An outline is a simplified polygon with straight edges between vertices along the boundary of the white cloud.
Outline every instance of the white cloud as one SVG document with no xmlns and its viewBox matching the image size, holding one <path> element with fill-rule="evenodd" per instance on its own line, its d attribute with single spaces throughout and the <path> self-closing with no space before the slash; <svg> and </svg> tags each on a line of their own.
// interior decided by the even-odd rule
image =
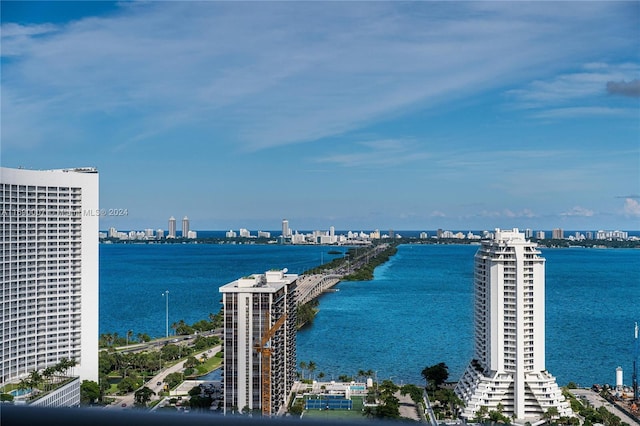
<svg viewBox="0 0 640 426">
<path fill-rule="evenodd" d="M 591 217 L 595 214 L 594 213 L 593 211 L 579 206 L 574 206 L 571 210 L 564 212 L 563 212 L 559 215 L 563 216 L 582 217 Z"/>
<path fill-rule="evenodd" d="M 355 152 L 340 154 L 336 153 L 315 160 L 320 163 L 331 163 L 346 167 L 373 166 L 391 166 L 428 159 L 430 155 L 428 153 L 420 151 L 420 147 L 415 145 L 414 141 L 393 139 L 383 139 L 356 143 L 347 148 Z"/>
<path fill-rule="evenodd" d="M 3 84 L 14 96 L 2 99 L 3 114 L 9 110 L 16 120 L 3 120 L 3 144 L 21 145 L 20 136 L 30 121 L 51 129 L 39 138 L 41 144 L 50 133 L 63 134 L 79 125 L 95 121 L 127 122 L 118 128 L 117 138 L 126 148 L 128 140 L 155 139 L 151 129 L 200 127 L 250 150 L 315 140 L 350 131 L 408 110 L 445 104 L 536 75 L 536 70 L 556 68 L 596 49 L 630 45 L 629 40 L 600 37 L 627 16 L 617 6 L 575 4 L 570 14 L 556 4 L 527 5 L 527 13 L 506 3 L 313 3 L 150 2 L 124 6 L 122 12 L 105 18 L 88 18 L 57 27 L 3 25 L 3 55 L 16 55 L 14 60 L 3 64 Z M 541 86 L 547 96 L 557 87 L 570 94 L 572 85 L 557 82 Z M 347 156 L 336 162 L 371 161 Z M 65 111 L 67 120 L 57 120 L 56 111 Z M 603 19 L 618 14 L 618 20 Z"/>
<path fill-rule="evenodd" d="M 603 107 L 594 106 L 592 107 L 578 107 L 554 108 L 531 114 L 531 117 L 545 119 L 558 119 L 573 118 L 594 117 L 598 116 L 605 117 L 624 117 L 633 118 L 638 116 L 639 111 L 635 109 Z"/>
<path fill-rule="evenodd" d="M 635 217 L 640 217 L 640 203 L 638 200 L 631 198 L 627 198 L 625 199 L 624 208 L 624 212 L 626 216 Z"/>
<path fill-rule="evenodd" d="M 508 97 L 514 100 L 516 107 L 537 110 L 530 117 L 543 119 L 554 118 L 569 118 L 599 116 L 635 117 L 639 113 L 637 108 L 612 107 L 607 105 L 610 88 L 613 82 L 635 80 L 640 74 L 640 64 L 626 63 L 619 64 L 589 63 L 584 65 L 579 72 L 561 74 L 545 80 L 536 80 L 529 83 L 524 88 L 511 90 L 507 92 Z"/>
</svg>

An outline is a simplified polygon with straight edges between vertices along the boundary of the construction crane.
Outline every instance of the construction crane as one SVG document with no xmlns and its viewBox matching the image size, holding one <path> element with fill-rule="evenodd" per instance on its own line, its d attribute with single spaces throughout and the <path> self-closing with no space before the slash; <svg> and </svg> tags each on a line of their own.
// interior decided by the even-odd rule
<svg viewBox="0 0 640 426">
<path fill-rule="evenodd" d="M 261 395 L 262 403 L 262 416 L 270 416 L 271 412 L 271 361 L 272 349 L 268 344 L 268 343 L 275 333 L 284 323 L 286 319 L 286 314 L 284 314 L 275 322 L 273 326 L 264 333 L 259 344 L 255 346 L 256 352 L 261 354 L 262 378 L 262 391 Z M 265 322 L 267 328 L 269 325 L 269 312 L 265 310 Z"/>
</svg>

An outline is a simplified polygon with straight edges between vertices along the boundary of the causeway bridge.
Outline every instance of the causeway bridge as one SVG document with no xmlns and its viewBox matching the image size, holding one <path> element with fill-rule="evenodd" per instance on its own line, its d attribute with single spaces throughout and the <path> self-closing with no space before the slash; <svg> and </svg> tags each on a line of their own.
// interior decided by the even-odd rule
<svg viewBox="0 0 640 426">
<path fill-rule="evenodd" d="M 302 275 L 298 278 L 297 283 L 296 301 L 297 305 L 302 305 L 307 303 L 320 296 L 323 292 L 337 284 L 342 279 L 342 275 L 334 274 L 314 274 L 310 275 Z"/>
</svg>

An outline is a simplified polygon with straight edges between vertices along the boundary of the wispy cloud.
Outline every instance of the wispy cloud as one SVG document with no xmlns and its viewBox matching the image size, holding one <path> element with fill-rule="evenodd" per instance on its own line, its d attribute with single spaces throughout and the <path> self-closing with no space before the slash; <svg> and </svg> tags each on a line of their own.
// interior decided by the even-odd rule
<svg viewBox="0 0 640 426">
<path fill-rule="evenodd" d="M 560 118 L 597 117 L 626 117 L 630 118 L 637 117 L 639 112 L 638 110 L 627 108 L 617 108 L 593 106 L 591 107 L 577 107 L 555 108 L 545 110 L 531 114 L 531 117 L 544 119 L 553 118 L 557 119 Z"/>
<path fill-rule="evenodd" d="M 429 153 L 420 151 L 420 147 L 412 141 L 393 139 L 387 139 L 383 140 L 379 140 L 360 142 L 347 147 L 355 152 L 339 154 L 333 154 L 319 158 L 316 161 L 320 163 L 331 163 L 346 167 L 373 166 L 395 166 L 406 163 L 424 160 L 430 157 Z"/>
<path fill-rule="evenodd" d="M 561 74 L 546 80 L 536 80 L 519 89 L 514 89 L 507 92 L 508 97 L 515 101 L 515 105 L 520 108 L 538 110 L 530 115 L 535 118 L 567 118 L 597 116 L 616 116 L 629 117 L 638 113 L 637 108 L 621 107 L 612 107 L 607 105 L 606 94 L 620 94 L 633 97 L 635 92 L 640 89 L 640 81 L 636 79 L 627 84 L 625 81 L 640 75 L 640 64 L 627 63 L 619 64 L 590 63 L 584 65 L 579 72 Z"/>
<path fill-rule="evenodd" d="M 3 86 L 9 87 L 16 96 L 2 100 L 3 111 L 33 111 L 31 104 L 50 98 L 51 104 L 30 119 L 54 128 L 54 133 L 62 134 L 81 123 L 110 120 L 115 123 L 134 117 L 126 126 L 116 126 L 120 133 L 104 135 L 125 142 L 146 136 L 150 145 L 159 135 L 147 129 L 160 129 L 167 124 L 166 116 L 181 117 L 171 123 L 171 128 L 198 126 L 237 144 L 238 149 L 257 150 L 282 145 L 311 141 L 348 132 L 406 110 L 434 107 L 520 81 L 536 69 L 559 65 L 600 45 L 625 44 L 625 40 L 595 39 L 586 42 L 579 37 L 567 37 L 567 31 L 592 33 L 594 27 L 602 27 L 602 14 L 620 14 L 615 7 L 594 5 L 572 7 L 570 18 L 556 4 L 528 5 L 529 14 L 503 4 L 443 3 L 298 3 L 152 2 L 123 6 L 122 13 L 102 18 L 87 18 L 58 27 L 46 26 L 28 27 L 4 23 L 2 33 L 3 54 L 17 57 L 3 66 Z M 531 98 L 535 89 L 549 96 L 556 88 L 572 96 L 576 84 L 555 82 L 521 93 L 522 98 Z M 2 120 L 8 135 L 20 135 L 27 120 L 18 118 L 14 121 Z M 54 111 L 64 109 L 69 119 L 57 122 Z M 4 137 L 3 143 L 17 146 L 21 142 L 14 137 Z M 607 73 L 608 82 L 628 76 Z M 442 14 L 455 14 L 456 20 L 441 20 Z M 587 75 L 582 82 L 594 84 Z"/>
<path fill-rule="evenodd" d="M 560 213 L 561 216 L 569 216 L 586 217 L 590 217 L 594 215 L 593 211 L 580 206 L 576 206 L 571 209 L 571 210 Z"/>
</svg>

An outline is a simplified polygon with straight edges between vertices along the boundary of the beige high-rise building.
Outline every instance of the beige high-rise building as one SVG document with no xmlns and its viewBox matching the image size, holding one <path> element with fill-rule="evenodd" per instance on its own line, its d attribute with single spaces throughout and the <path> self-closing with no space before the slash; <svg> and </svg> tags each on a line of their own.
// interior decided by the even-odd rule
<svg viewBox="0 0 640 426">
<path fill-rule="evenodd" d="M 190 222 L 187 216 L 184 216 L 183 220 L 182 218 L 182 238 L 189 238 Z"/>
<path fill-rule="evenodd" d="M 493 239 L 483 241 L 475 256 L 474 276 L 475 312 L 475 352 L 474 357 L 456 386 L 455 392 L 464 402 L 462 417 L 472 421 L 481 407 L 487 407 L 489 411 L 498 409 L 498 403 L 502 406 L 504 415 L 515 419 L 517 423 L 536 423 L 550 407 L 556 407 L 560 416 L 569 416 L 573 414 L 554 378 L 545 368 L 545 261 L 535 243 L 526 240 L 524 234 L 515 229 L 507 231 L 496 229 Z"/>
<path fill-rule="evenodd" d="M 298 275 L 287 274 L 285 269 L 268 271 L 263 274 L 256 274 L 244 277 L 220 287 L 223 298 L 224 328 L 223 344 L 224 352 L 224 374 L 223 378 L 224 396 L 224 412 L 229 413 L 246 409 L 259 411 L 266 415 L 274 415 L 286 407 L 291 389 L 296 376 L 296 313 L 295 292 Z"/>
</svg>

